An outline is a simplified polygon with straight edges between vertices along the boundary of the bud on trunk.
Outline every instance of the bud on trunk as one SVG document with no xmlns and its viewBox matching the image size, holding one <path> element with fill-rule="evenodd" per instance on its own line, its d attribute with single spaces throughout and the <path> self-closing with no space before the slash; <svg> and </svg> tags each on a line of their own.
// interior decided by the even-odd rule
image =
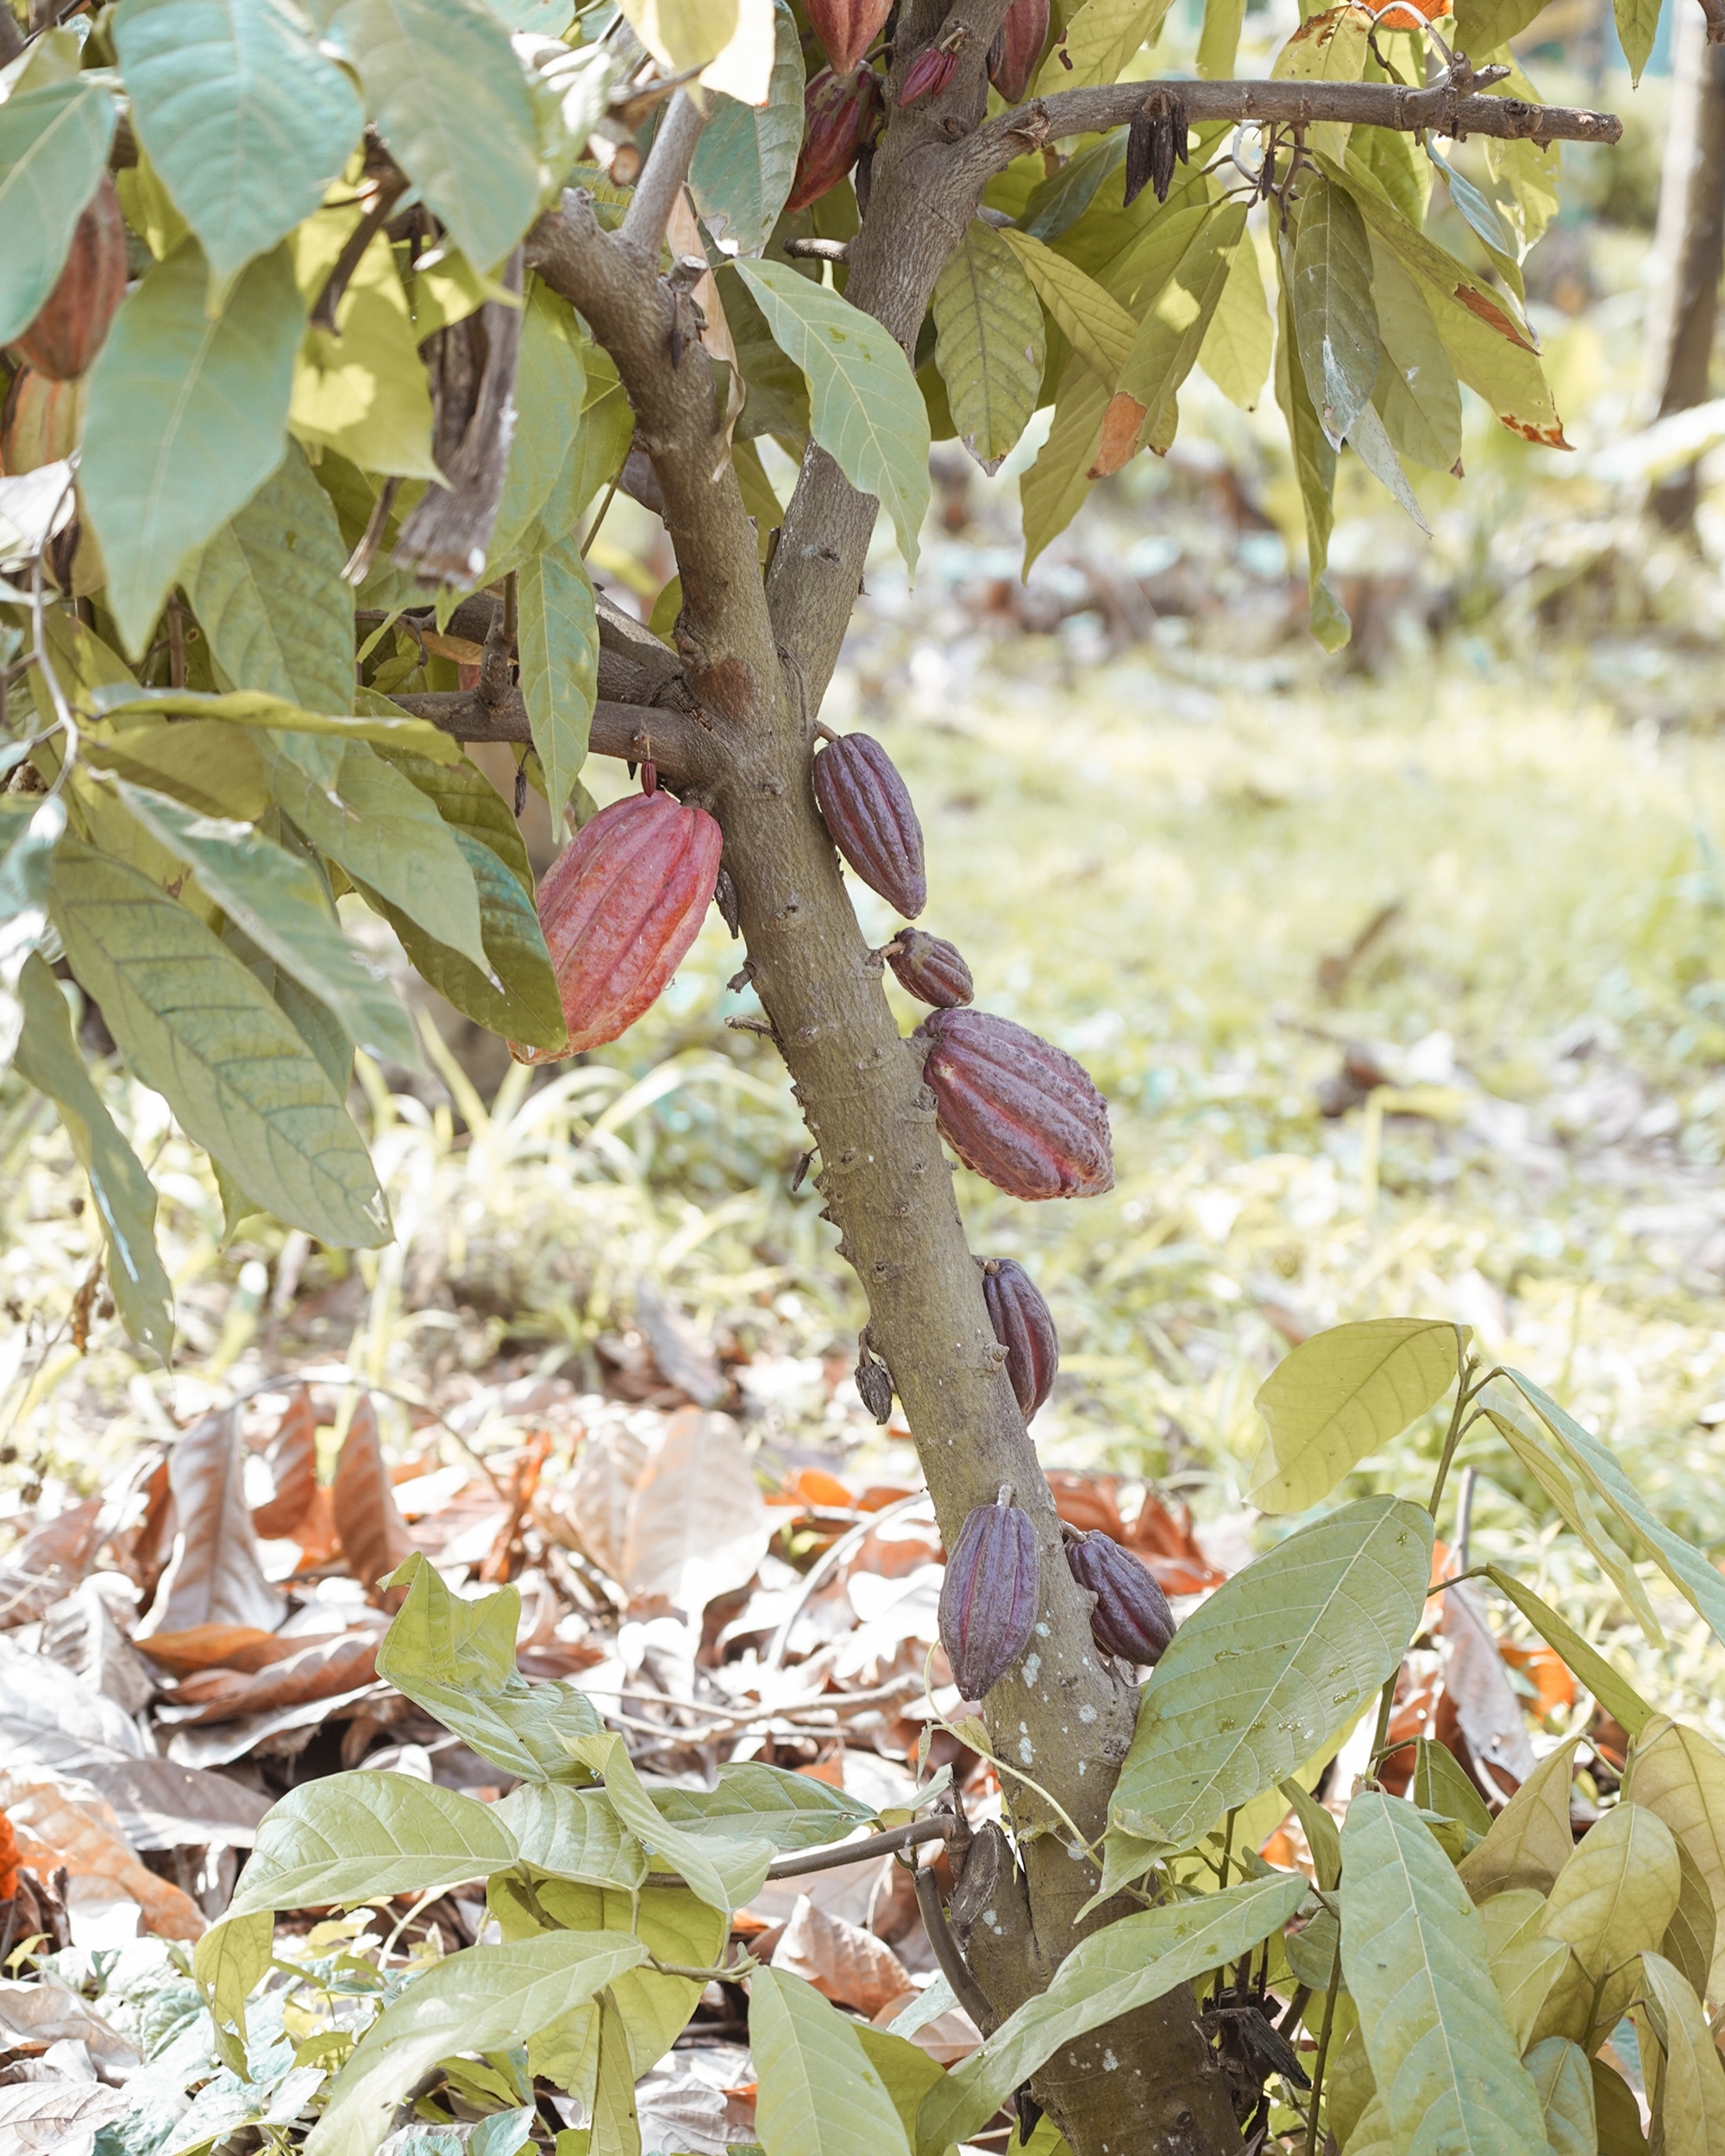
<svg viewBox="0 0 1725 2156">
<path fill-rule="evenodd" d="M 1113 1175 L 1106 1104 L 1088 1075 L 1075 1058 L 1014 1023 L 984 1012 L 941 1009 L 925 1020 L 918 1035 L 931 1043 L 924 1075 L 934 1095 L 940 1132 L 964 1163 L 1013 1195 L 1032 1200 L 1101 1194 L 1113 1188 Z"/>
<path fill-rule="evenodd" d="M 1014 0 L 991 47 L 988 58 L 988 74 L 991 84 L 1009 105 L 1016 105 L 1023 100 L 1028 90 L 1047 38 L 1050 22 L 1050 0 Z"/>
<path fill-rule="evenodd" d="M 943 1009 L 968 1004 L 973 1000 L 974 986 L 969 968 L 954 944 L 913 928 L 902 930 L 886 949 L 886 957 L 900 985 L 923 1002 Z"/>
<path fill-rule="evenodd" d="M 842 856 L 863 881 L 912 918 L 922 911 L 926 897 L 923 833 L 906 787 L 883 747 L 867 734 L 853 733 L 836 740 L 814 757 L 812 789 L 829 833 Z"/>
<path fill-rule="evenodd" d="M 915 103 L 926 96 L 938 96 L 948 86 L 957 66 L 957 54 L 933 44 L 923 51 L 913 63 L 905 78 L 897 102 L 901 110 Z"/>
<path fill-rule="evenodd" d="M 1074 1579 L 1096 1596 L 1090 1620 L 1094 1638 L 1101 1650 L 1138 1664 L 1156 1664 L 1177 1628 L 1170 1604 L 1158 1583 L 1137 1558 L 1100 1530 L 1085 1532 L 1067 1528 L 1067 1557 Z"/>
<path fill-rule="evenodd" d="M 999 1502 L 971 1510 L 948 1561 L 938 1608 L 938 1632 L 956 1683 L 965 1700 L 977 1702 L 1022 1657 L 1031 1639 L 1038 1603 L 1038 1569 L 1035 1530 L 1028 1516 L 1012 1503 L 1010 1488 L 1003 1488 Z"/>
<path fill-rule="evenodd" d="M 13 343 L 11 351 L 41 374 L 54 380 L 69 380 L 85 374 L 100 349 L 126 290 L 127 250 L 123 221 L 112 178 L 104 172 L 94 195 L 78 222 L 64 269 L 41 309 Z"/>
<path fill-rule="evenodd" d="M 891 9 L 892 0 L 806 0 L 805 11 L 817 34 L 836 75 L 846 76 L 853 73 L 883 28 Z"/>
<path fill-rule="evenodd" d="M 1012 1259 L 989 1259 L 983 1262 L 983 1293 L 992 1327 L 999 1342 L 1007 1349 L 1007 1372 L 1027 1424 L 1048 1397 L 1058 1367 L 1058 1337 L 1045 1302 L 1024 1268 Z"/>
<path fill-rule="evenodd" d="M 804 208 L 832 189 L 850 170 L 873 128 L 880 108 L 880 83 L 872 70 L 863 69 L 853 76 L 823 71 L 807 85 L 805 99 L 805 139 L 785 207 L 791 211 Z"/>
</svg>

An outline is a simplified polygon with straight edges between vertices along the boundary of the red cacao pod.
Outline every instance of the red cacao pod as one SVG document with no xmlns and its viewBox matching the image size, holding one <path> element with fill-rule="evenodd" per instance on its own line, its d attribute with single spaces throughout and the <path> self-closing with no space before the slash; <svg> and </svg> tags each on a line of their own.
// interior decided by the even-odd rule
<svg viewBox="0 0 1725 2156">
<path fill-rule="evenodd" d="M 963 957 L 951 943 L 915 929 L 904 929 L 886 949 L 886 957 L 900 985 L 924 1003 L 942 1008 L 969 1004 L 975 993 L 972 977 Z"/>
<path fill-rule="evenodd" d="M 0 473 L 16 477 L 72 454 L 80 438 L 87 389 L 83 379 L 59 381 L 26 366 L 16 376 L 0 416 Z"/>
<path fill-rule="evenodd" d="M 934 1096 L 940 1133 L 964 1163 L 1014 1196 L 1032 1200 L 1101 1194 L 1113 1188 L 1113 1174 L 1106 1103 L 1082 1066 L 1067 1053 L 1009 1020 L 983 1012 L 952 1009 L 935 1011 L 918 1031 L 930 1044 L 924 1076 Z"/>
<path fill-rule="evenodd" d="M 957 67 L 957 53 L 934 44 L 918 55 L 906 73 L 897 100 L 900 107 L 904 109 L 931 95 L 938 97 L 948 86 Z"/>
<path fill-rule="evenodd" d="M 615 1040 L 657 999 L 694 938 L 714 893 L 723 839 L 717 822 L 706 812 L 655 790 L 616 802 L 591 818 L 547 873 L 537 894 L 539 917 L 557 977 L 570 1044 L 563 1053 L 574 1053 Z"/>
<path fill-rule="evenodd" d="M 1007 1371 L 1025 1420 L 1028 1422 L 1048 1398 L 1058 1366 L 1058 1338 L 1049 1308 L 1026 1269 L 1015 1261 L 991 1259 L 983 1262 L 983 1290 L 991 1325 L 998 1341 L 1007 1350 Z"/>
<path fill-rule="evenodd" d="M 1178 1627 L 1167 1599 L 1155 1578 L 1134 1556 L 1100 1530 L 1086 1532 L 1067 1529 L 1067 1558 L 1075 1580 L 1097 1596 L 1091 1614 L 1092 1634 L 1103 1651 L 1138 1664 L 1156 1664 Z"/>
<path fill-rule="evenodd" d="M 989 49 L 988 74 L 991 84 L 1009 105 L 1016 105 L 1024 99 L 1046 41 L 1050 22 L 1050 0 L 1014 0 Z"/>
<path fill-rule="evenodd" d="M 892 0 L 806 0 L 805 11 L 837 76 L 851 75 L 883 28 L 891 9 Z"/>
<path fill-rule="evenodd" d="M 906 787 L 883 747 L 869 735 L 854 733 L 837 738 L 814 758 L 812 780 L 816 799 L 829 833 L 841 855 L 864 882 L 913 919 L 923 909 L 926 897 L 923 833 Z"/>
<path fill-rule="evenodd" d="M 1038 1561 L 1035 1532 L 1028 1516 L 1010 1501 L 1010 1489 L 1003 1489 L 1000 1501 L 970 1511 L 948 1560 L 938 1606 L 938 1633 L 956 1683 L 965 1701 L 979 1701 L 1023 1655 L 1032 1637 L 1038 1602 Z"/>
<path fill-rule="evenodd" d="M 807 85 L 805 100 L 805 138 L 785 208 L 793 211 L 805 207 L 829 191 L 850 172 L 875 124 L 880 106 L 880 78 L 865 67 L 852 76 L 822 71 Z"/>
<path fill-rule="evenodd" d="M 82 376 L 94 361 L 126 291 L 127 253 L 123 221 L 112 178 L 106 172 L 76 226 L 66 265 L 43 307 L 14 342 L 11 350 L 41 374 L 58 381 Z"/>
</svg>

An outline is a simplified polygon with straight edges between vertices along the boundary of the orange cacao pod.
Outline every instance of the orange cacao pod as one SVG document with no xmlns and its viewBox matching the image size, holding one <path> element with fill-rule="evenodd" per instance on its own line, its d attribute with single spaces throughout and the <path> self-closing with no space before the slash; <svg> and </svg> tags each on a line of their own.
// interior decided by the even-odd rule
<svg viewBox="0 0 1725 2156">
<path fill-rule="evenodd" d="M 26 366 L 15 377 L 0 417 L 0 473 L 16 477 L 72 454 L 80 437 L 87 388 L 83 379 L 57 380 Z"/>
<path fill-rule="evenodd" d="M 1050 0 L 1014 0 L 990 47 L 988 70 L 990 82 L 1009 105 L 1017 105 L 1026 96 L 1047 37 L 1050 22 Z"/>
<path fill-rule="evenodd" d="M 963 957 L 950 943 L 914 928 L 902 929 L 886 950 L 887 959 L 901 986 L 921 1001 L 938 1007 L 950 1007 L 970 1003 L 975 990 L 972 977 Z"/>
<path fill-rule="evenodd" d="M 98 353 L 126 290 L 127 252 L 123 221 L 112 179 L 106 172 L 76 227 L 66 265 L 42 308 L 14 342 L 11 350 L 39 373 L 56 380 L 68 380 L 85 374 Z"/>
<path fill-rule="evenodd" d="M 913 918 L 921 912 L 927 898 L 922 831 L 906 787 L 883 747 L 870 736 L 856 732 L 835 740 L 814 758 L 812 780 L 816 799 L 829 833 L 844 859 L 871 888 Z"/>
<path fill-rule="evenodd" d="M 536 895 L 540 920 L 557 978 L 569 1039 L 568 1054 L 617 1039 L 659 996 L 692 943 L 714 893 L 722 844 L 719 825 L 705 812 L 656 790 L 616 802 L 591 818 L 547 873 Z"/>
<path fill-rule="evenodd" d="M 1099 1194 L 1113 1188 L 1113 1164 L 1106 1103 L 1082 1066 L 1064 1051 L 1011 1021 L 987 1012 L 950 1008 L 933 1012 L 918 1032 L 930 1045 L 924 1077 L 933 1094 L 940 1132 L 964 1163 L 1013 1196 L 1032 1200 Z"/>
<path fill-rule="evenodd" d="M 1137 1557 L 1101 1531 L 1084 1532 L 1066 1528 L 1067 1558 L 1075 1580 L 1097 1597 L 1090 1618 L 1093 1636 L 1103 1651 L 1138 1664 L 1156 1664 L 1178 1627 L 1170 1605 L 1158 1583 Z"/>
<path fill-rule="evenodd" d="M 983 1290 L 991 1325 L 998 1341 L 1007 1350 L 1007 1373 L 1027 1423 L 1048 1398 L 1058 1365 L 1058 1338 L 1048 1307 L 1024 1268 L 1014 1260 L 989 1259 L 983 1262 Z"/>
<path fill-rule="evenodd" d="M 938 1605 L 938 1633 L 955 1680 L 965 1701 L 980 1701 L 1023 1655 L 1032 1633 L 1038 1601 L 1038 1560 L 1034 1528 L 1028 1516 L 1011 1502 L 1011 1489 L 1003 1488 L 999 1502 L 971 1510 L 948 1560 Z"/>
<path fill-rule="evenodd" d="M 806 0 L 805 12 L 816 32 L 836 76 L 852 74 L 882 29 L 891 9 L 892 0 Z"/>
<path fill-rule="evenodd" d="M 873 70 L 863 68 L 852 76 L 822 70 L 806 86 L 805 103 L 805 138 L 785 208 L 792 211 L 804 208 L 827 192 L 850 172 L 875 124 L 880 104 L 880 83 Z"/>
</svg>

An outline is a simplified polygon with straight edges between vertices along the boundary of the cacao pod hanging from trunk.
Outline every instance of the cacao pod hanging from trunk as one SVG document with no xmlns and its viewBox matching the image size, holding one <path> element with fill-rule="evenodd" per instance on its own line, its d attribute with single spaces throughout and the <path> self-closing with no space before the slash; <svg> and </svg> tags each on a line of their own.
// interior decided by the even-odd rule
<svg viewBox="0 0 1725 2156">
<path fill-rule="evenodd" d="M 1133 1555 L 1101 1531 L 1084 1532 L 1065 1527 L 1068 1564 L 1076 1580 L 1097 1597 L 1090 1618 L 1093 1636 L 1103 1651 L 1138 1664 L 1156 1664 L 1178 1627 L 1160 1584 Z"/>
<path fill-rule="evenodd" d="M 925 1021 L 917 1036 L 930 1043 L 924 1076 L 934 1096 L 939 1131 L 963 1163 L 1013 1196 L 1032 1200 L 1100 1194 L 1113 1188 L 1113 1174 L 1106 1103 L 1077 1060 L 1022 1027 L 991 1013 L 962 1009 L 937 1010 Z"/>
<path fill-rule="evenodd" d="M 1010 106 L 1018 104 L 1026 97 L 1046 41 L 1050 22 L 1050 0 L 1014 0 L 989 49 L 988 71 L 991 84 Z"/>
<path fill-rule="evenodd" d="M 123 220 L 112 179 L 106 172 L 75 228 L 66 261 L 54 286 L 38 313 L 14 341 L 11 350 L 41 375 L 55 380 L 69 380 L 85 374 L 100 349 L 126 291 L 127 249 Z"/>
<path fill-rule="evenodd" d="M 786 204 L 787 210 L 800 210 L 823 196 L 849 173 L 875 125 L 880 105 L 880 80 L 872 70 L 864 68 L 850 76 L 823 70 L 808 84 L 805 97 L 805 138 Z"/>
<path fill-rule="evenodd" d="M 938 1633 L 956 1683 L 966 1701 L 979 1701 L 1022 1658 L 1032 1636 L 1038 1603 L 1038 1564 L 1035 1532 L 1030 1518 L 1013 1503 L 1011 1487 L 1003 1487 L 996 1504 L 975 1507 L 969 1514 L 948 1560 L 938 1606 Z"/>
<path fill-rule="evenodd" d="M 957 53 L 932 44 L 915 58 L 906 75 L 897 100 L 900 108 L 907 107 L 931 95 L 938 96 L 948 86 L 957 67 Z"/>
<path fill-rule="evenodd" d="M 995 1338 L 1007 1351 L 1006 1369 L 1022 1413 L 1027 1423 L 1048 1398 L 1058 1366 L 1058 1335 L 1045 1302 L 1024 1268 L 1012 1259 L 988 1259 L 982 1263 L 984 1298 Z"/>
<path fill-rule="evenodd" d="M 897 979 L 906 991 L 928 1005 L 944 1008 L 969 1004 L 975 993 L 972 977 L 965 960 L 951 943 L 915 929 L 905 929 L 887 946 L 885 955 Z"/>
<path fill-rule="evenodd" d="M 705 812 L 654 790 L 614 803 L 591 818 L 554 864 L 538 887 L 537 902 L 541 924 L 555 972 L 570 1042 L 560 1054 L 572 1054 L 615 1040 L 656 1000 L 693 942 L 714 893 L 723 841 L 719 825 Z"/>
<path fill-rule="evenodd" d="M 0 473 L 16 477 L 72 454 L 79 442 L 88 387 L 83 379 L 57 380 L 25 366 L 16 375 L 0 417 Z"/>
<path fill-rule="evenodd" d="M 837 76 L 851 75 L 883 28 L 891 9 L 892 0 L 806 0 L 805 11 Z"/>
<path fill-rule="evenodd" d="M 913 919 L 926 903 L 926 885 L 922 830 L 906 787 L 885 749 L 871 736 L 853 733 L 835 739 L 814 758 L 812 780 L 817 802 L 831 839 L 844 860 L 865 883 Z"/>
</svg>

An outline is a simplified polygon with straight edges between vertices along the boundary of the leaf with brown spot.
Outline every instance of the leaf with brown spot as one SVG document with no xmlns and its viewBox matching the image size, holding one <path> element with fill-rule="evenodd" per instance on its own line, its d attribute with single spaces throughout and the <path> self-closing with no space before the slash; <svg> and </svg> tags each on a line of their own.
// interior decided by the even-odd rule
<svg viewBox="0 0 1725 2156">
<path fill-rule="evenodd" d="M 275 1490 L 271 1501 L 253 1509 L 253 1530 L 262 1539 L 277 1539 L 290 1535 L 304 1519 L 317 1491 L 316 1419 L 309 1389 L 302 1386 L 295 1390 L 272 1441 L 270 1462 Z"/>
<path fill-rule="evenodd" d="M 1521 332 L 1507 313 L 1471 283 L 1459 281 L 1453 288 L 1452 297 L 1506 339 L 1530 353 L 1538 349 Z"/>
<path fill-rule="evenodd" d="M 245 1499 L 239 1408 L 235 1407 L 210 1413 L 179 1440 L 169 1459 L 169 1476 L 178 1521 L 172 1554 L 149 1614 L 135 1635 L 139 1640 L 208 1625 L 227 1625 L 269 1633 L 278 1629 L 285 1614 L 285 1602 L 263 1574 L 248 1506 Z"/>
<path fill-rule="evenodd" d="M 1116 392 L 1111 398 L 1104 416 L 1098 452 L 1086 475 L 1092 479 L 1105 477 L 1120 469 L 1135 453 L 1139 429 L 1146 416 L 1145 405 L 1126 392 Z"/>
<path fill-rule="evenodd" d="M 396 1501 L 380 1443 L 375 1413 L 369 1394 L 362 1395 L 341 1452 L 330 1493 L 331 1510 L 342 1557 L 352 1577 L 361 1583 L 373 1600 L 398 1607 L 399 1591 L 391 1599 L 378 1594 L 377 1583 L 395 1570 L 414 1548 Z"/>
</svg>

